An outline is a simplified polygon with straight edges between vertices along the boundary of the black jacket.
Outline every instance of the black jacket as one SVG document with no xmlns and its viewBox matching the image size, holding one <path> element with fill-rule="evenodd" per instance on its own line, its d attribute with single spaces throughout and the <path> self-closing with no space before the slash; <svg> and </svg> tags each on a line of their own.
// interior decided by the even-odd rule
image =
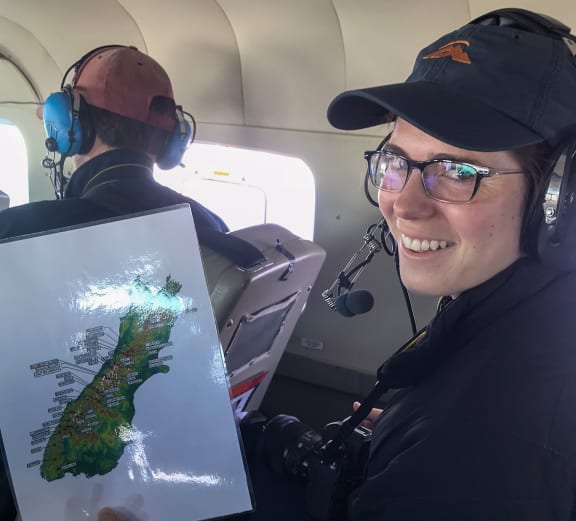
<svg viewBox="0 0 576 521">
<path fill-rule="evenodd" d="M 199 241 L 206 244 L 219 243 L 222 233 L 229 230 L 219 217 L 195 201 L 156 182 L 153 177 L 153 164 L 146 154 L 132 150 L 116 149 L 97 156 L 79 167 L 74 173 L 66 190 L 64 200 L 57 200 L 36 202 L 0 211 L 0 239 L 8 238 L 91 222 L 188 202 L 191 208 Z M 0 458 L 0 519 L 10 521 L 15 518 L 16 512 L 2 458 Z"/>
<path fill-rule="evenodd" d="M 121 149 L 115 149 L 97 156 L 80 166 L 74 173 L 66 189 L 65 198 L 61 200 L 41 201 L 11 208 L 0 212 L 0 239 L 55 229 L 184 203 L 190 204 L 197 231 L 208 230 L 227 232 L 228 228 L 218 216 L 197 202 L 156 182 L 153 177 L 153 163 L 146 154 L 136 151 Z"/>
<path fill-rule="evenodd" d="M 400 389 L 378 419 L 374 429 L 366 481 L 354 493 L 350 502 L 351 519 L 359 521 L 566 521 L 575 520 L 576 466 L 576 334 L 572 328 L 576 310 L 576 273 L 561 274 L 526 259 L 522 259 L 486 283 L 466 292 L 443 308 L 427 328 L 426 333 L 415 346 L 394 356 L 382 367 L 382 375 Z"/>
</svg>

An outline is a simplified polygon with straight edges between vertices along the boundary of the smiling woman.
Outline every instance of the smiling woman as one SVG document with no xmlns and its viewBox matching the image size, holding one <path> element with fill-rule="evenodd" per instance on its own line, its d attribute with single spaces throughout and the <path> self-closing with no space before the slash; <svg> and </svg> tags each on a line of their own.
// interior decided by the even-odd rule
<svg viewBox="0 0 576 521">
<path fill-rule="evenodd" d="M 576 85 L 576 39 L 562 23 L 524 10 L 504 9 L 485 14 L 421 50 L 407 82 L 340 93 L 329 107 L 329 119 L 338 129 L 357 129 L 395 121 L 392 133 L 378 151 L 367 153 L 371 181 L 379 190 L 379 207 L 398 244 L 398 258 L 402 284 L 417 293 L 442 297 L 436 316 L 378 370 L 379 384 L 399 391 L 382 410 L 375 409 L 368 418 L 375 420 L 366 480 L 352 495 L 352 520 L 412 519 L 485 521 L 573 520 L 576 428 L 573 417 L 576 366 L 571 311 L 576 305 L 576 215 L 572 204 L 576 190 L 576 102 L 572 93 Z"/>
</svg>

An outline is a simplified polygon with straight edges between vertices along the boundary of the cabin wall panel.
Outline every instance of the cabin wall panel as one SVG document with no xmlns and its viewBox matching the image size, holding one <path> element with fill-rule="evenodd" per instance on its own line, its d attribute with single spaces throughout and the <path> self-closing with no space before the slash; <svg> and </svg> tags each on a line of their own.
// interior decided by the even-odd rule
<svg viewBox="0 0 576 521">
<path fill-rule="evenodd" d="M 132 44 L 148 52 L 166 67 L 173 80 L 178 102 L 195 115 L 199 122 L 324 132 L 333 131 L 325 119 L 326 106 L 333 97 L 343 90 L 404 80 L 410 72 L 415 54 L 423 46 L 445 32 L 488 10 L 509 5 L 505 0 L 444 0 L 431 4 L 426 0 L 277 0 L 164 0 L 161 4 L 156 0 L 59 0 L 48 4 L 41 0 L 3 0 L 0 6 L 0 17 L 21 27 L 37 41 L 51 61 L 57 65 L 58 76 L 83 53 L 96 46 L 111 43 Z M 514 5 L 549 13 L 576 27 L 576 14 L 572 0 L 520 0 Z M 32 75 L 44 96 L 56 89 L 60 83 L 39 69 L 31 67 Z M 362 135 L 372 135 L 373 131 L 369 129 L 356 132 Z M 13 51 L 19 54 L 27 54 L 24 46 Z M 6 36 L 3 31 L 0 44 L 5 46 Z M 24 56 L 23 63 L 30 63 L 30 56 Z"/>
<path fill-rule="evenodd" d="M 576 30 L 576 12 L 574 0 L 548 0 L 544 2 L 541 0 L 516 0 L 513 2 L 507 2 L 500 0 L 469 0 L 470 10 L 470 19 L 479 16 L 491 10 L 509 7 L 522 8 L 549 15 L 558 19 L 573 29 L 573 34 Z"/>
<path fill-rule="evenodd" d="M 246 121 L 246 125 L 276 128 L 294 128 L 316 130 L 328 130 L 325 111 L 333 93 L 343 82 L 345 76 L 344 63 L 344 53 L 339 22 L 330 0 L 292 0 L 288 2 L 271 2 L 267 0 L 249 0 L 241 2 L 234 0 L 218 0 L 229 17 L 235 30 L 242 63 L 242 72 Z"/>
<path fill-rule="evenodd" d="M 54 197 L 49 179 L 40 164 L 46 153 L 44 145 L 45 136 L 42 123 L 36 116 L 37 102 L 42 101 L 36 97 L 36 92 L 43 99 L 51 92 L 59 87 L 62 74 L 58 66 L 40 40 L 26 28 L 3 16 L 0 16 L 0 53 L 17 66 L 5 64 L 0 72 L 0 101 L 4 102 L 11 101 L 28 102 L 32 104 L 20 105 L 6 103 L 0 104 L 0 117 L 9 121 L 17 126 L 22 134 L 26 143 L 29 169 L 29 189 L 30 201 Z M 3 166 L 9 168 L 10 158 Z M 5 14 L 7 10 L 1 9 L 0 15 Z M 23 78 L 22 74 L 26 75 L 27 81 Z"/>
<path fill-rule="evenodd" d="M 234 28 L 216 0 L 170 0 L 163 9 L 158 9 L 158 0 L 121 0 L 122 4 L 133 17 L 145 36 L 147 52 L 161 63 L 169 75 L 174 86 L 176 101 L 195 116 L 198 121 L 243 125 L 245 121 L 243 84 L 240 57 Z"/>
<path fill-rule="evenodd" d="M 59 65 L 61 71 L 65 71 L 67 67 L 92 48 L 110 43 L 129 44 L 142 48 L 144 44 L 142 34 L 132 18 L 116 0 L 62 0 L 47 2 L 43 0 L 3 0 L 0 6 L 0 15 L 28 30 L 48 51 L 53 60 Z M 55 89 L 59 88 L 59 83 L 50 88 Z"/>
<path fill-rule="evenodd" d="M 393 0 L 333 0 L 340 22 L 345 52 L 346 84 L 339 86 L 339 90 L 360 88 L 404 81 L 411 72 L 414 60 L 419 50 L 450 30 L 466 23 L 469 19 L 469 9 L 467 0 L 445 0 L 431 4 L 430 0 L 409 0 L 400 2 Z"/>
</svg>

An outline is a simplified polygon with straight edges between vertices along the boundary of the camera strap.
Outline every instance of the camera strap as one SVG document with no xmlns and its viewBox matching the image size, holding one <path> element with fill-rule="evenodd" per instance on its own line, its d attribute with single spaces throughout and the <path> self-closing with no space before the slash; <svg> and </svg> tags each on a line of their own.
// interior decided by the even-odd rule
<svg viewBox="0 0 576 521">
<path fill-rule="evenodd" d="M 368 395 L 361 403 L 358 409 L 348 418 L 341 423 L 340 427 L 334 436 L 325 443 L 325 450 L 327 455 L 335 454 L 351 435 L 354 431 L 370 413 L 383 394 L 394 387 L 394 377 L 388 370 L 388 360 L 379 368 L 377 373 L 378 379 L 375 385 Z M 414 335 L 410 340 L 400 347 L 393 357 L 408 350 L 418 343 L 425 336 L 426 328 L 423 328 Z"/>
</svg>

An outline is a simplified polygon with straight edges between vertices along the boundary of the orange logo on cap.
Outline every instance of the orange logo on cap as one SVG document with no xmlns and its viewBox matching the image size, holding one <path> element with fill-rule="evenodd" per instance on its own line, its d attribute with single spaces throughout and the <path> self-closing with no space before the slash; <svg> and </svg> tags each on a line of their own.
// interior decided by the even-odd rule
<svg viewBox="0 0 576 521">
<path fill-rule="evenodd" d="M 434 59 L 450 57 L 454 61 L 467 64 L 471 64 L 471 61 L 464 47 L 470 45 L 470 42 L 465 40 L 457 40 L 444 45 L 437 50 L 422 57 L 424 59 Z"/>
</svg>

